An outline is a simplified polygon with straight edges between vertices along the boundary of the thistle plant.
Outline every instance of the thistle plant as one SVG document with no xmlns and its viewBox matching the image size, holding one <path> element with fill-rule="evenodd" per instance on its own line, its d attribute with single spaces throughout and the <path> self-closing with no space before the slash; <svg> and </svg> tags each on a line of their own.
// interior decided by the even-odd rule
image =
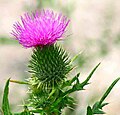
<svg viewBox="0 0 120 115">
<path fill-rule="evenodd" d="M 6 85 L 4 91 L 2 107 L 2 111 L 4 115 L 34 115 L 38 113 L 38 114 L 43 115 L 60 115 L 65 107 L 70 107 L 72 108 L 76 103 L 76 101 L 70 94 L 74 92 L 83 90 L 85 89 L 84 87 L 89 84 L 89 81 L 93 74 L 100 64 L 100 63 L 92 70 L 88 76 L 84 81 L 79 81 L 80 73 L 78 73 L 73 77 L 71 79 L 69 78 L 68 77 L 70 73 L 73 69 L 74 67 L 72 63 L 78 57 L 76 56 L 72 58 L 74 59 L 70 59 L 70 57 L 66 51 L 57 43 L 57 41 L 62 40 L 63 37 L 67 27 L 70 21 L 67 17 L 60 14 L 54 13 L 53 11 L 49 10 L 43 10 L 41 11 L 37 11 L 31 14 L 27 13 L 26 12 L 22 18 L 21 16 L 21 23 L 17 22 L 13 25 L 14 30 L 13 28 L 12 35 L 16 38 L 14 39 L 18 40 L 21 45 L 26 48 L 33 48 L 33 51 L 28 65 L 29 69 L 30 76 L 27 81 L 20 81 L 9 79 L 7 80 Z M 23 106 L 23 111 L 21 112 L 15 113 L 11 112 L 8 98 L 9 90 L 9 83 L 11 82 L 17 83 L 19 84 L 28 85 L 29 97 L 30 98 L 26 100 L 26 102 Z M 112 89 L 119 79 L 118 77 L 111 85 L 107 90 L 101 99 L 92 106 L 94 107 L 88 106 L 87 109 L 86 115 L 100 114 L 104 114 L 103 107 L 109 103 L 104 103 L 105 98 L 106 98 Z"/>
</svg>

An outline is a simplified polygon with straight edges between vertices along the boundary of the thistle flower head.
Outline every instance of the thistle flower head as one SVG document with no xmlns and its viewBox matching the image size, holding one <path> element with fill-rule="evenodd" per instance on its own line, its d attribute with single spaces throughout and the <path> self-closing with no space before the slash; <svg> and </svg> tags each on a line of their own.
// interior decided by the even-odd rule
<svg viewBox="0 0 120 115">
<path fill-rule="evenodd" d="M 15 36 L 16 40 L 18 40 L 20 44 L 22 44 L 24 47 L 29 48 L 29 47 L 42 46 L 54 44 L 56 41 L 62 37 L 68 24 L 70 20 L 66 19 L 68 18 L 66 17 L 61 14 L 53 13 L 53 11 L 49 10 L 43 10 L 41 11 L 37 11 L 31 14 L 25 13 L 23 17 L 21 15 L 21 24 L 18 22 L 13 25 L 14 30 L 12 31 L 12 35 Z"/>
</svg>

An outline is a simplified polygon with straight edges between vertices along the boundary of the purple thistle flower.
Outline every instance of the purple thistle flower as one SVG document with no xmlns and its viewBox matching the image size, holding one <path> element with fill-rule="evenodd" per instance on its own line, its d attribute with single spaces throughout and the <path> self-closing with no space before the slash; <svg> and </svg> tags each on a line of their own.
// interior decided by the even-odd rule
<svg viewBox="0 0 120 115">
<path fill-rule="evenodd" d="M 11 34 L 14 36 L 15 36 L 16 40 L 18 40 L 20 44 L 27 48 L 31 47 L 40 46 L 50 45 L 54 43 L 63 36 L 64 33 L 67 26 L 70 21 L 70 20 L 66 19 L 68 18 L 66 17 L 61 14 L 53 13 L 53 11 L 47 10 L 43 10 L 41 11 L 36 11 L 36 12 L 31 14 L 31 15 L 27 13 L 24 14 L 24 17 L 21 16 L 21 20 L 22 24 L 21 24 L 18 22 L 13 25 L 14 30 L 13 30 Z"/>
</svg>

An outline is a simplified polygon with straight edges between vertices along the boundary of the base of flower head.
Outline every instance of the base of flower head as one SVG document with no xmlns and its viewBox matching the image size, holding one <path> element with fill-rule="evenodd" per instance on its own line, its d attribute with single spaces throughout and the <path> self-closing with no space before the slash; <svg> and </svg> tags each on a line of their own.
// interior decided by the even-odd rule
<svg viewBox="0 0 120 115">
<path fill-rule="evenodd" d="M 29 68 L 30 68 L 29 72 L 32 73 L 32 77 L 36 77 L 37 79 L 37 83 L 40 88 L 45 91 L 45 90 L 49 91 L 54 87 L 59 86 L 59 84 L 65 80 L 66 76 L 72 68 L 70 64 L 70 61 L 67 53 L 59 46 L 55 44 L 53 45 L 45 46 L 42 48 L 38 46 L 35 48 L 31 57 L 32 57 L 30 61 Z"/>
</svg>

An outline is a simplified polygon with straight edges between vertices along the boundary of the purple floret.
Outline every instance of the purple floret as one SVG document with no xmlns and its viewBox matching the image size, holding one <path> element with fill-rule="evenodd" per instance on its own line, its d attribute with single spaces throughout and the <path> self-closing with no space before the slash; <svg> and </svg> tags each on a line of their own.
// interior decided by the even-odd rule
<svg viewBox="0 0 120 115">
<path fill-rule="evenodd" d="M 68 18 L 66 17 L 61 14 L 54 13 L 53 11 L 49 10 L 44 10 L 40 11 L 36 11 L 36 12 L 31 14 L 25 13 L 23 17 L 21 17 L 21 20 L 22 24 L 21 24 L 18 22 L 13 25 L 14 30 L 12 31 L 12 35 L 15 36 L 16 40 L 18 40 L 20 44 L 27 48 L 31 47 L 40 46 L 42 47 L 46 45 L 50 45 L 55 43 L 56 41 L 62 37 L 63 37 L 63 35 L 67 26 L 70 21 L 70 20 L 66 19 Z"/>
</svg>

